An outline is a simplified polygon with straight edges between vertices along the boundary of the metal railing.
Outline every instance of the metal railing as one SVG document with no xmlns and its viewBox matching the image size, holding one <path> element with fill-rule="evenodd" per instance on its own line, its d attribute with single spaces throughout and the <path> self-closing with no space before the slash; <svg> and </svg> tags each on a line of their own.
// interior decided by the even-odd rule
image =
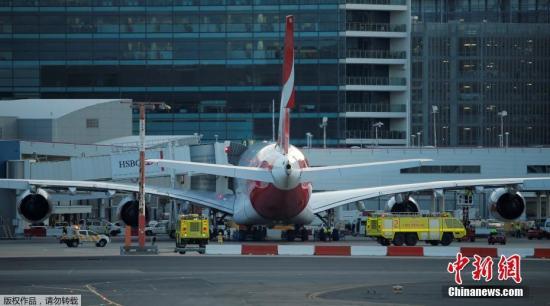
<svg viewBox="0 0 550 306">
<path fill-rule="evenodd" d="M 345 2 L 349 4 L 367 4 L 386 5 L 406 5 L 406 0 L 346 0 Z"/>
<path fill-rule="evenodd" d="M 346 130 L 345 133 L 346 139 L 375 139 L 376 135 L 375 128 L 367 130 Z M 399 139 L 403 140 L 406 139 L 406 131 L 396 131 L 382 130 L 378 129 L 378 139 Z"/>
<path fill-rule="evenodd" d="M 406 51 L 398 51 L 376 50 L 372 50 L 352 49 L 347 49 L 347 58 L 369 58 L 392 59 L 406 59 Z"/>
<path fill-rule="evenodd" d="M 406 86 L 407 84 L 406 78 L 396 78 L 374 77 L 363 77 L 347 76 L 347 85 L 369 85 L 392 86 Z"/>
<path fill-rule="evenodd" d="M 347 103 L 345 108 L 346 112 L 406 112 L 406 104 L 400 104 L 378 103 Z"/>
<path fill-rule="evenodd" d="M 350 22 L 346 23 L 346 29 L 349 31 L 369 31 L 390 32 L 406 32 L 406 24 L 392 24 L 372 23 Z"/>
</svg>

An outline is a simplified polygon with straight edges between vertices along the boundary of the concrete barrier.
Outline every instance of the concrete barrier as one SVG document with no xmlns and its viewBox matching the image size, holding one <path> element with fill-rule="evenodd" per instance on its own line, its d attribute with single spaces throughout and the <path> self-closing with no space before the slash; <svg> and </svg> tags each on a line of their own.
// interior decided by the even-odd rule
<svg viewBox="0 0 550 306">
<path fill-rule="evenodd" d="M 534 257 L 539 258 L 550 258 L 550 248 L 535 248 L 534 251 Z"/>
<path fill-rule="evenodd" d="M 534 255 L 534 249 L 532 248 L 498 248 L 498 254 L 499 258 L 501 255 L 508 256 L 506 257 L 516 254 L 520 255 L 522 258 L 529 257 L 533 257 Z"/>
<path fill-rule="evenodd" d="M 383 246 L 351 246 L 351 256 L 386 256 L 387 252 L 387 247 Z"/>
<path fill-rule="evenodd" d="M 206 244 L 205 254 L 212 255 L 241 255 L 242 249 L 241 245 L 239 244 L 208 244 L 207 246 Z"/>
<path fill-rule="evenodd" d="M 248 245 L 244 244 L 246 245 L 242 245 L 242 254 L 245 255 L 278 255 L 278 246 L 276 245 Z"/>
<path fill-rule="evenodd" d="M 351 247 L 349 246 L 324 246 L 316 245 L 315 248 L 315 255 L 328 256 L 351 256 Z"/>
<path fill-rule="evenodd" d="M 314 255 L 314 246 L 312 245 L 279 245 L 278 248 L 278 254 L 281 255 Z"/>
<path fill-rule="evenodd" d="M 388 246 L 387 249 L 387 256 L 424 256 L 423 249 L 423 247 L 409 246 Z"/>
<path fill-rule="evenodd" d="M 474 257 L 472 256 L 476 254 L 482 257 L 490 256 L 493 257 L 497 257 L 497 248 L 493 248 L 473 247 L 461 247 L 460 250 L 463 256 L 470 257 Z"/>
<path fill-rule="evenodd" d="M 427 246 L 425 247 L 424 248 L 424 256 L 433 257 L 456 257 L 456 254 L 460 251 L 460 247 L 435 246 Z"/>
</svg>

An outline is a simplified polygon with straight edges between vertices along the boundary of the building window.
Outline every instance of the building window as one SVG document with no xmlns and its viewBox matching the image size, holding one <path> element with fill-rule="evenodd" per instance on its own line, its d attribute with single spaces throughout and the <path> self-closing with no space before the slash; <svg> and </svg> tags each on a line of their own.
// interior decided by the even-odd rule
<svg viewBox="0 0 550 306">
<path fill-rule="evenodd" d="M 99 126 L 99 120 L 97 119 L 86 119 L 86 128 L 98 128 Z"/>
<path fill-rule="evenodd" d="M 450 165 L 438 166 L 434 165 L 432 166 L 424 166 L 416 167 L 401 169 L 399 173 L 406 174 L 438 174 L 442 173 L 449 174 L 480 173 L 481 171 L 481 167 L 477 165 Z"/>
<path fill-rule="evenodd" d="M 550 173 L 550 165 L 528 165 L 527 168 L 527 173 L 532 174 L 546 173 Z"/>
</svg>

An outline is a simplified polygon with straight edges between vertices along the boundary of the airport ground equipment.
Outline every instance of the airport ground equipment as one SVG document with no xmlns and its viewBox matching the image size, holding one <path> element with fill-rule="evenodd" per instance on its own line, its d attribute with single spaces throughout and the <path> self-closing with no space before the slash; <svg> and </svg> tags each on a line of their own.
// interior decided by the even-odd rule
<svg viewBox="0 0 550 306">
<path fill-rule="evenodd" d="M 210 235 L 209 227 L 210 229 L 209 219 L 204 216 L 196 214 L 188 214 L 186 215 L 180 215 L 177 222 L 175 237 L 176 235 L 176 247 L 175 251 L 183 254 L 187 251 L 196 251 L 204 254 L 205 246 L 209 241 Z M 189 247 L 188 244 L 194 244 L 199 246 L 197 247 Z"/>
<path fill-rule="evenodd" d="M 94 243 L 98 247 L 103 247 L 110 242 L 110 238 L 106 235 L 100 234 L 90 230 L 81 230 L 77 228 L 68 228 L 66 233 L 63 234 L 60 238 L 60 243 L 65 243 L 69 247 L 77 247 L 81 244 L 88 243 Z"/>
<path fill-rule="evenodd" d="M 420 240 L 426 241 L 432 245 L 436 245 L 440 244 L 445 246 L 450 244 L 455 239 L 460 239 L 466 235 L 466 231 L 462 223 L 458 220 L 449 216 L 448 214 L 435 215 L 423 215 L 415 213 L 395 213 L 391 214 L 384 214 L 367 218 L 366 235 L 370 237 L 375 237 L 379 243 L 386 246 L 392 244 L 399 246 L 405 244 L 409 246 L 414 246 Z"/>
<path fill-rule="evenodd" d="M 88 219 L 81 221 L 81 226 L 87 229 L 95 232 L 101 234 L 107 235 L 112 237 L 116 236 L 121 233 L 121 228 L 117 225 L 106 220 L 100 219 Z"/>
</svg>

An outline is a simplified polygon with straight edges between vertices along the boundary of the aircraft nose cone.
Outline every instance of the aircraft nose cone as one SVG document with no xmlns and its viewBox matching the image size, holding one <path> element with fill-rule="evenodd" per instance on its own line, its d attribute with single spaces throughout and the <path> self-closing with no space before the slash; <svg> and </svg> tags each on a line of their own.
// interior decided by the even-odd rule
<svg viewBox="0 0 550 306">
<path fill-rule="evenodd" d="M 299 215 L 305 208 L 310 198 L 309 186 L 304 186 L 301 184 L 290 190 L 283 190 L 276 188 L 273 184 L 269 184 L 267 187 L 263 188 L 258 187 L 252 190 L 250 194 L 250 198 L 253 208 L 264 218 L 272 220 L 287 220 Z"/>
</svg>

